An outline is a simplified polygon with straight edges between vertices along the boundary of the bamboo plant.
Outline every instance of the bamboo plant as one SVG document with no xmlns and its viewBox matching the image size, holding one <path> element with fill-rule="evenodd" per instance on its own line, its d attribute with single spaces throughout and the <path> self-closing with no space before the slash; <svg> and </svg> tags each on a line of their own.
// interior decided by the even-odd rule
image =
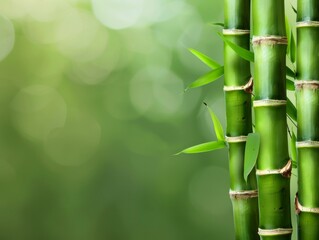
<svg viewBox="0 0 319 240">
<path fill-rule="evenodd" d="M 319 177 L 318 173 L 319 169 L 319 92 L 319 41 L 319 2 L 312 0 L 298 0 L 297 27 L 297 68 L 296 95 L 298 115 L 297 120 L 298 127 L 297 136 L 298 162 L 298 194 L 296 197 L 296 208 L 298 215 L 298 239 L 303 240 L 315 240 L 319 239 Z"/>
<path fill-rule="evenodd" d="M 236 239 L 258 239 L 258 195 L 256 177 L 254 168 L 245 173 L 245 150 L 248 133 L 252 133 L 252 124 L 251 101 L 252 80 L 250 70 L 250 63 L 239 56 L 228 44 L 224 44 L 224 66 L 225 70 L 224 77 L 224 87 L 226 103 L 226 113 L 227 129 L 226 131 L 229 153 L 230 187 L 230 197 L 232 201 Z M 250 0 L 225 0 L 225 14 L 223 36 L 224 39 L 242 48 L 249 50 L 250 46 Z M 247 145 L 247 149 L 251 150 L 254 147 L 258 147 L 258 136 L 250 134 L 250 137 L 254 139 L 252 147 Z"/>
<path fill-rule="evenodd" d="M 191 48 L 191 52 L 212 69 L 212 70 L 188 86 L 188 88 L 194 88 L 202 86 L 212 82 L 219 78 L 224 72 L 224 87 L 226 103 L 227 132 L 225 137 L 220 123 L 213 111 L 209 109 L 217 137 L 217 141 L 201 144 L 181 151 L 184 153 L 193 153 L 204 152 L 214 150 L 228 146 L 229 154 L 230 184 L 230 197 L 232 201 L 236 240 L 253 240 L 258 239 L 258 195 L 256 177 L 254 169 L 259 147 L 259 135 L 252 134 L 252 121 L 251 100 L 252 80 L 250 70 L 250 63 L 239 55 L 233 49 L 234 44 L 238 50 L 242 48 L 249 52 L 250 44 L 250 0 L 225 0 L 225 20 L 224 24 L 218 24 L 224 26 L 222 39 L 232 44 L 224 44 L 224 66 L 220 65 L 205 55 Z"/>
<path fill-rule="evenodd" d="M 287 99 L 286 96 L 286 58 L 287 42 L 285 26 L 284 0 L 252 0 L 253 38 L 253 46 L 255 59 L 254 70 L 254 100 L 253 104 L 255 116 L 256 132 L 260 134 L 260 149 L 257 161 L 257 174 L 259 197 L 259 234 L 262 239 L 291 239 L 292 230 L 291 226 L 290 205 L 290 178 L 292 164 L 288 157 L 288 150 L 286 112 Z"/>
</svg>

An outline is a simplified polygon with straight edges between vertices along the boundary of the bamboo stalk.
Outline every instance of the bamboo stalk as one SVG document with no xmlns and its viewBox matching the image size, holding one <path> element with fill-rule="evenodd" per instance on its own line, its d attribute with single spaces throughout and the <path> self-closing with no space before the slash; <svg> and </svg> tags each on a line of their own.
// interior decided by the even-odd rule
<svg viewBox="0 0 319 240">
<path fill-rule="evenodd" d="M 255 54 L 254 77 L 254 95 L 255 93 L 254 107 L 256 127 L 256 132 L 260 134 L 261 141 L 259 155 L 257 161 L 257 174 L 259 197 L 259 234 L 262 240 L 272 239 L 285 240 L 291 239 L 290 192 L 290 182 L 289 178 L 291 170 L 291 164 L 288 153 L 286 113 L 286 57 L 287 39 L 285 35 L 284 0 L 252 0 L 253 28 L 253 46 Z"/>
<path fill-rule="evenodd" d="M 299 214 L 298 219 L 298 239 L 303 240 L 315 240 L 319 239 L 319 179 L 318 175 L 319 167 L 319 101 L 319 41 L 319 2 L 311 0 L 298 0 L 297 29 L 297 70 L 296 93 L 298 115 L 297 119 L 298 127 L 297 135 L 298 163 L 298 194 L 296 198 L 296 209 Z"/>
<path fill-rule="evenodd" d="M 227 138 L 229 149 L 229 157 L 230 179 L 231 184 L 230 197 L 232 201 L 236 240 L 253 240 L 258 239 L 258 198 L 256 178 L 254 171 L 250 174 L 246 183 L 244 177 L 244 158 L 247 135 L 252 132 L 251 95 L 249 92 L 252 86 L 250 69 L 250 63 L 244 60 L 240 57 L 226 43 L 224 49 L 225 85 L 224 89 L 226 102 Z M 250 37 L 250 0 L 225 0 L 225 18 L 223 34 L 228 40 L 244 48 L 249 49 Z"/>
</svg>

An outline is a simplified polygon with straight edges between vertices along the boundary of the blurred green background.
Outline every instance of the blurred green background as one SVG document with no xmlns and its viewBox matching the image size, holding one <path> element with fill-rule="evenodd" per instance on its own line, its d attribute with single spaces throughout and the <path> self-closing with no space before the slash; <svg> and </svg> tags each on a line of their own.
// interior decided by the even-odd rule
<svg viewBox="0 0 319 240">
<path fill-rule="evenodd" d="M 191 47 L 206 53 L 222 63 L 222 43 L 215 33 L 219 28 L 211 27 L 208 22 L 223 22 L 223 1 L 167 0 L 0 0 L 0 170 L 0 239 L 7 240 L 41 239 L 50 240 L 155 240 L 234 239 L 231 204 L 228 195 L 229 188 L 227 154 L 226 149 L 206 154 L 172 156 L 185 147 L 216 139 L 211 122 L 202 102 L 206 101 L 214 110 L 225 126 L 224 111 L 223 80 L 216 82 L 204 88 L 183 92 L 185 86 L 209 70 L 188 52 L 187 48 Z"/>
</svg>

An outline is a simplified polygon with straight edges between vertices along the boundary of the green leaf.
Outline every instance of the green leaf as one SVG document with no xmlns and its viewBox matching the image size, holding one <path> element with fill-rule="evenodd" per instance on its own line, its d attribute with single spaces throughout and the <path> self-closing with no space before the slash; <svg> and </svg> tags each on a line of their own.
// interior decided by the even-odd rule
<svg viewBox="0 0 319 240">
<path fill-rule="evenodd" d="M 216 69 L 209 72 L 192 83 L 184 90 L 186 91 L 191 88 L 195 88 L 203 86 L 213 82 L 219 78 L 224 74 L 224 67 L 220 67 Z"/>
<path fill-rule="evenodd" d="M 216 26 L 224 27 L 224 23 L 215 22 L 211 22 L 213 23 L 209 23 L 211 24 L 209 25 Z"/>
<path fill-rule="evenodd" d="M 247 183 L 248 176 L 254 168 L 256 164 L 257 158 L 259 153 L 260 141 L 260 135 L 257 133 L 250 133 L 248 136 L 245 149 L 244 166 L 244 178 Z"/>
<path fill-rule="evenodd" d="M 290 77 L 295 78 L 295 72 L 287 66 L 286 67 L 286 75 Z"/>
<path fill-rule="evenodd" d="M 187 148 L 176 154 L 174 155 L 178 155 L 182 153 L 189 154 L 191 154 L 200 153 L 213 151 L 218 149 L 225 148 L 226 146 L 226 142 L 224 141 L 212 141 L 214 142 L 210 142 L 204 143 Z"/>
<path fill-rule="evenodd" d="M 209 57 L 202 53 L 194 49 L 189 49 L 190 52 L 194 55 L 201 61 L 206 65 L 212 69 L 218 68 L 222 66 L 216 62 Z"/>
<path fill-rule="evenodd" d="M 293 131 L 292 130 L 290 141 L 289 139 L 289 143 L 290 157 L 292 162 L 293 168 L 297 168 L 297 156 L 296 141 L 296 137 Z"/>
<path fill-rule="evenodd" d="M 296 122 L 297 122 L 297 112 L 296 108 L 290 100 L 291 99 L 287 98 L 287 103 L 286 110 L 289 117 Z"/>
<path fill-rule="evenodd" d="M 290 53 L 290 48 L 291 40 L 290 42 L 291 36 L 291 30 L 288 18 L 287 17 L 286 15 L 285 18 L 286 34 L 288 43 L 287 50 L 287 54 L 289 57 Z"/>
<path fill-rule="evenodd" d="M 294 12 L 297 14 L 297 11 L 295 7 L 294 9 L 294 7 L 291 3 L 291 6 Z"/>
<path fill-rule="evenodd" d="M 291 32 L 290 43 L 289 47 L 290 49 L 289 53 L 290 51 L 289 57 L 290 55 L 290 59 L 292 63 L 295 63 L 296 57 L 296 45 L 294 36 L 292 30 Z"/>
<path fill-rule="evenodd" d="M 204 103 L 208 109 L 213 123 L 216 136 L 219 142 L 220 141 L 225 141 L 225 137 L 223 129 L 221 124 L 219 120 L 215 114 L 212 110 L 212 109 L 208 107 L 206 103 Z"/>
<path fill-rule="evenodd" d="M 225 43 L 231 47 L 239 56 L 248 61 L 253 62 L 254 62 L 254 53 L 246 49 L 241 47 L 230 41 L 224 36 L 220 33 L 218 33 L 219 35 Z"/>
<path fill-rule="evenodd" d="M 290 91 L 294 91 L 295 89 L 294 81 L 287 78 L 286 81 L 286 89 Z"/>
</svg>

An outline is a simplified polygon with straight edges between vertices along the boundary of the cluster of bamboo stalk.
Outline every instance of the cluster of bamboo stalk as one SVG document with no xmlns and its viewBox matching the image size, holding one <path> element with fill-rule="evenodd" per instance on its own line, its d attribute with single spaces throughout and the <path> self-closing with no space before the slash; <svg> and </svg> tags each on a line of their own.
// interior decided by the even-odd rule
<svg viewBox="0 0 319 240">
<path fill-rule="evenodd" d="M 295 207 L 298 218 L 298 240 L 319 240 L 319 71 L 319 0 L 298 0 L 297 11 L 297 47 L 294 46 L 293 35 L 285 24 L 285 0 L 224 0 L 225 15 L 223 33 L 221 37 L 224 41 L 224 63 L 223 67 L 208 57 L 194 50 L 190 51 L 213 70 L 191 84 L 189 88 L 199 87 L 214 81 L 224 74 L 227 128 L 225 138 L 217 118 L 210 109 L 218 141 L 201 144 L 184 150 L 183 153 L 193 153 L 209 151 L 228 146 L 229 155 L 230 185 L 230 197 L 232 201 L 236 239 L 259 239 L 289 240 L 292 234 L 290 196 L 290 179 L 292 167 L 296 165 L 298 172 L 298 192 L 295 199 Z M 286 66 L 286 56 L 288 51 L 293 64 L 295 60 L 294 48 L 297 48 L 296 73 Z M 295 90 L 297 115 L 286 94 L 287 89 Z M 289 131 L 287 123 L 287 114 L 297 127 L 297 141 L 293 131 Z M 252 79 L 249 61 L 254 62 L 254 75 Z M 252 127 L 252 107 L 254 111 L 255 134 Z M 290 153 L 288 147 L 287 128 L 291 138 Z M 252 12 L 252 35 L 250 29 L 250 12 Z M 294 80 L 287 80 L 288 75 Z M 251 43 L 253 52 L 249 51 Z"/>
</svg>

